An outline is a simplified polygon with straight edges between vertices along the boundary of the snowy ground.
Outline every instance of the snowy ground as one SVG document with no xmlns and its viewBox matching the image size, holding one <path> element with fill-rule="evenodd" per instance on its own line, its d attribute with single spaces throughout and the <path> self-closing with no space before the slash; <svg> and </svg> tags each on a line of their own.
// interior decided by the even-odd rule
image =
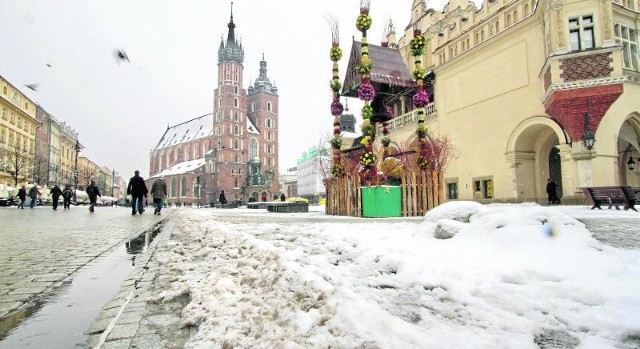
<svg viewBox="0 0 640 349">
<path fill-rule="evenodd" d="M 640 341 L 640 248 L 615 248 L 597 241 L 577 218 L 598 219 L 613 222 L 640 218 L 640 213 L 610 210 L 592 211 L 583 206 L 546 208 L 533 204 L 507 205 L 482 205 L 470 202 L 446 203 L 429 212 L 425 218 L 375 220 L 326 216 L 320 211 L 292 214 L 267 213 L 263 210 L 180 209 L 170 218 L 176 227 L 167 246 L 160 247 L 157 256 L 166 271 L 175 275 L 166 289 L 149 299 L 151 303 L 168 301 L 186 294 L 192 299 L 182 312 L 183 325 L 197 326 L 196 334 L 187 342 L 187 348 L 621 348 L 639 348 Z"/>
</svg>

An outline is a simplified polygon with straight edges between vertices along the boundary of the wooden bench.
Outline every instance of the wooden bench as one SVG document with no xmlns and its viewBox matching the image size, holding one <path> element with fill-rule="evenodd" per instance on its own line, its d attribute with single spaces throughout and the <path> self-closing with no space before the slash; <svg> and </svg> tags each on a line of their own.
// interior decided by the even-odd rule
<svg viewBox="0 0 640 349">
<path fill-rule="evenodd" d="M 601 205 L 606 204 L 610 210 L 614 205 L 618 211 L 620 206 L 622 204 L 625 210 L 631 209 L 637 212 L 634 206 L 637 201 L 635 192 L 632 187 L 612 186 L 608 186 L 606 187 L 583 187 L 582 189 L 586 197 L 590 200 L 593 205 L 591 208 L 592 210 L 596 208 L 602 209 Z"/>
</svg>

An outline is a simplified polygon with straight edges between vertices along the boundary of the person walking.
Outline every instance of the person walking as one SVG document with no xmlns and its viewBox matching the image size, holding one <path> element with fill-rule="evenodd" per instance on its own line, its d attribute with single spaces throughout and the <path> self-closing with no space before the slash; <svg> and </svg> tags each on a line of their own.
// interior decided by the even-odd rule
<svg viewBox="0 0 640 349">
<path fill-rule="evenodd" d="M 161 178 L 156 179 L 152 185 L 150 192 L 153 200 L 153 203 L 155 207 L 154 211 L 154 215 L 160 215 L 164 200 L 167 194 L 167 187 L 163 177 L 159 177 Z"/>
<path fill-rule="evenodd" d="M 144 211 L 144 204 L 142 201 L 142 197 L 146 197 L 148 190 L 145 183 L 143 178 L 139 174 L 139 170 L 134 171 L 134 176 L 130 178 L 127 189 L 127 195 L 131 195 L 132 215 L 136 215 L 136 211 L 141 215 Z"/>
<path fill-rule="evenodd" d="M 548 204 L 550 205 L 555 204 L 559 202 L 559 200 L 557 196 L 557 190 L 558 186 L 556 182 L 549 178 L 547 182 L 546 191 L 546 192 L 548 196 Z"/>
<path fill-rule="evenodd" d="M 94 208 L 97 202 L 97 197 L 101 197 L 101 195 L 99 189 L 96 185 L 94 180 L 91 180 L 90 185 L 86 188 L 86 192 L 89 198 L 90 202 L 90 204 L 89 211 L 93 213 L 94 212 Z"/>
<path fill-rule="evenodd" d="M 38 193 L 38 189 L 36 184 L 34 184 L 30 189 L 28 194 L 31 200 L 30 204 L 30 208 L 32 208 L 32 209 L 36 206 L 37 202 Z"/>
<path fill-rule="evenodd" d="M 18 207 L 22 209 L 24 209 L 24 204 L 26 200 L 27 194 L 26 187 L 24 184 L 18 191 L 17 196 L 20 202 L 19 201 Z"/>
<path fill-rule="evenodd" d="M 62 191 L 56 183 L 53 188 L 50 191 L 50 193 L 52 197 L 52 206 L 53 210 L 57 210 L 58 203 L 59 199 L 62 194 Z"/>
<path fill-rule="evenodd" d="M 73 191 L 70 186 L 71 185 L 67 184 L 62 192 L 63 202 L 63 209 L 70 209 L 70 206 L 71 200 L 73 196 Z"/>
<path fill-rule="evenodd" d="M 224 190 L 221 190 L 220 194 L 219 195 L 219 201 L 222 208 L 222 205 L 226 205 L 227 204 L 227 200 L 226 199 Z"/>
</svg>

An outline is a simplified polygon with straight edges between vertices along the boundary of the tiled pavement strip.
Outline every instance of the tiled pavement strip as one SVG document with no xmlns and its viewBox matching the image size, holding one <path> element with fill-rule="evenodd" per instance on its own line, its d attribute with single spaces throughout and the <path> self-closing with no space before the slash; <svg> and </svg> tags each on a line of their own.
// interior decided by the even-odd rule
<svg viewBox="0 0 640 349">
<path fill-rule="evenodd" d="M 0 211 L 0 219 L 2 226 L 0 233 L 0 320 L 52 293 L 58 288 L 71 280 L 76 272 L 101 256 L 111 252 L 116 247 L 146 231 L 159 222 L 161 218 L 148 213 L 131 217 L 129 209 L 120 207 L 97 207 L 95 214 L 90 214 L 86 207 L 74 207 L 66 211 L 61 208 L 55 211 L 48 207 L 39 207 L 21 210 L 14 207 L 2 207 Z"/>
</svg>

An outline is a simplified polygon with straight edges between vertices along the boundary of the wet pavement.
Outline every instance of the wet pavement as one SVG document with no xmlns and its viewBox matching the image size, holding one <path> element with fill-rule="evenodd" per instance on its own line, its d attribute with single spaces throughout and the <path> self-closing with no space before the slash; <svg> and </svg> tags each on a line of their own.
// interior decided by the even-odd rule
<svg viewBox="0 0 640 349">
<path fill-rule="evenodd" d="M 75 284 L 83 284 L 83 278 L 87 280 L 98 277 L 102 278 L 101 294 L 108 300 L 121 284 L 128 271 L 115 266 L 103 271 L 95 270 L 111 258 L 121 261 L 126 259 L 125 253 L 116 251 L 120 248 L 124 251 L 126 242 L 138 237 L 143 232 L 153 228 L 162 218 L 147 212 L 142 215 L 131 216 L 129 209 L 122 207 L 98 207 L 94 214 L 89 213 L 88 208 L 80 206 L 67 210 L 59 209 L 55 211 L 48 207 L 21 210 L 14 207 L 0 207 L 0 220 L 2 227 L 0 236 L 0 348 L 6 347 L 11 331 L 36 312 L 41 312 L 47 304 L 60 303 L 58 299 L 73 291 Z M 75 307 L 80 316 L 82 299 L 76 294 L 67 307 Z M 98 304 L 98 309 L 93 313 L 87 315 L 87 326 L 94 319 L 100 306 Z M 94 275 L 81 276 L 83 270 L 93 268 Z M 79 322 L 75 315 L 73 320 L 66 319 L 68 324 Z M 112 291 L 103 291 L 109 287 L 105 283 L 114 285 Z M 121 254 L 120 258 L 110 256 L 117 252 Z M 92 299 L 83 303 L 96 303 Z M 56 313 L 62 313 L 56 310 L 47 310 Z M 41 332 L 37 336 L 46 335 Z M 86 327 L 78 332 L 84 332 Z"/>
</svg>

